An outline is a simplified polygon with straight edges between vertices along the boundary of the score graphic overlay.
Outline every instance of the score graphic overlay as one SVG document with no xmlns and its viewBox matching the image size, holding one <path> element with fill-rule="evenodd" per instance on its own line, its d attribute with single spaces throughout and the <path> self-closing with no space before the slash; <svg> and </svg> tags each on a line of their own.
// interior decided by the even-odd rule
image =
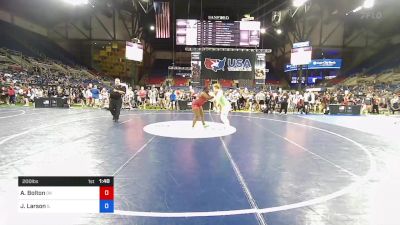
<svg viewBox="0 0 400 225">
<path fill-rule="evenodd" d="M 114 181 L 113 177 L 18 177 L 18 211 L 24 213 L 114 213 Z"/>
</svg>

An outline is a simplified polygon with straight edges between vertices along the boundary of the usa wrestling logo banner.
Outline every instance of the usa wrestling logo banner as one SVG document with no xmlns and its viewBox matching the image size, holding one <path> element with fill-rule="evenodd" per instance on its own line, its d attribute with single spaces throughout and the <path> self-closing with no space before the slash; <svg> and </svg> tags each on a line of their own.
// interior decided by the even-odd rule
<svg viewBox="0 0 400 225">
<path fill-rule="evenodd" d="M 227 71 L 252 71 L 252 65 L 249 59 L 233 59 L 229 58 L 227 59 L 226 57 L 222 59 L 217 59 L 205 58 L 204 64 L 205 68 L 213 71 L 216 72 L 220 70 L 225 72 L 225 64 L 227 68 Z"/>
<path fill-rule="evenodd" d="M 255 52 L 238 52 L 216 51 L 205 51 L 201 53 L 201 75 L 202 79 L 254 79 L 255 67 Z"/>
<path fill-rule="evenodd" d="M 225 66 L 226 58 L 222 59 L 223 60 L 217 59 L 205 58 L 204 64 L 205 68 L 211 70 L 215 72 L 220 71 L 218 70 L 224 71 Z"/>
</svg>

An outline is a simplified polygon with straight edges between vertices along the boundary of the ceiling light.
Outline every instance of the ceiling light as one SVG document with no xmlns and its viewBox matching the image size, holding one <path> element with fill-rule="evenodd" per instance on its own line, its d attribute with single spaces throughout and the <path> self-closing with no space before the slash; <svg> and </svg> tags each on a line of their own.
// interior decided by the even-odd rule
<svg viewBox="0 0 400 225">
<path fill-rule="evenodd" d="M 372 8 L 374 5 L 374 0 L 365 0 L 363 6 L 365 8 Z"/>
<path fill-rule="evenodd" d="M 351 12 L 355 13 L 359 11 L 364 7 L 360 6 L 358 7 Z"/>
<path fill-rule="evenodd" d="M 304 5 L 308 0 L 293 0 L 293 6 L 296 7 L 300 7 Z"/>
<path fill-rule="evenodd" d="M 260 31 L 261 34 L 265 34 L 266 33 L 266 29 L 265 28 L 261 28 Z"/>
<path fill-rule="evenodd" d="M 74 6 L 83 5 L 85 5 L 89 3 L 89 0 L 63 0 L 64 2 L 70 4 Z"/>
</svg>

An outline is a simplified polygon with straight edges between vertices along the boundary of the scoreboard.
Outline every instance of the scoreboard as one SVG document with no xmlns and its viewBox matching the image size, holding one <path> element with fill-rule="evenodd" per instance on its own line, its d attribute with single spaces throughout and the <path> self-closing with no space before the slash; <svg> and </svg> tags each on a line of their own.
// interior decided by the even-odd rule
<svg viewBox="0 0 400 225">
<path fill-rule="evenodd" d="M 114 181 L 113 177 L 18 177 L 18 205 L 17 205 L 19 212 L 36 213 L 114 213 Z"/>
<path fill-rule="evenodd" d="M 308 65 L 312 60 L 312 47 L 302 47 L 300 48 L 293 48 L 291 51 L 291 64 L 296 66 L 301 65 Z"/>
<path fill-rule="evenodd" d="M 195 45 L 212 46 L 252 47 L 260 45 L 260 22 L 258 21 L 203 21 L 192 19 L 176 19 L 176 44 L 180 45 L 197 46 Z"/>
</svg>

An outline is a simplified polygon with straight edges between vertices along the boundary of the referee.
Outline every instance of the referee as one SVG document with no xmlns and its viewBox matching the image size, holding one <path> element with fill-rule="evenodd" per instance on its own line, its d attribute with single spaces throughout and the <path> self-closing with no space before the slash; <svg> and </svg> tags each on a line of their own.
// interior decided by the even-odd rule
<svg viewBox="0 0 400 225">
<path fill-rule="evenodd" d="M 114 122 L 118 122 L 121 108 L 122 106 L 122 96 L 125 95 L 126 92 L 126 88 L 120 84 L 120 79 L 118 78 L 115 79 L 115 84 L 110 94 L 110 104 L 109 108 L 111 113 L 113 116 L 113 118 Z"/>
</svg>

